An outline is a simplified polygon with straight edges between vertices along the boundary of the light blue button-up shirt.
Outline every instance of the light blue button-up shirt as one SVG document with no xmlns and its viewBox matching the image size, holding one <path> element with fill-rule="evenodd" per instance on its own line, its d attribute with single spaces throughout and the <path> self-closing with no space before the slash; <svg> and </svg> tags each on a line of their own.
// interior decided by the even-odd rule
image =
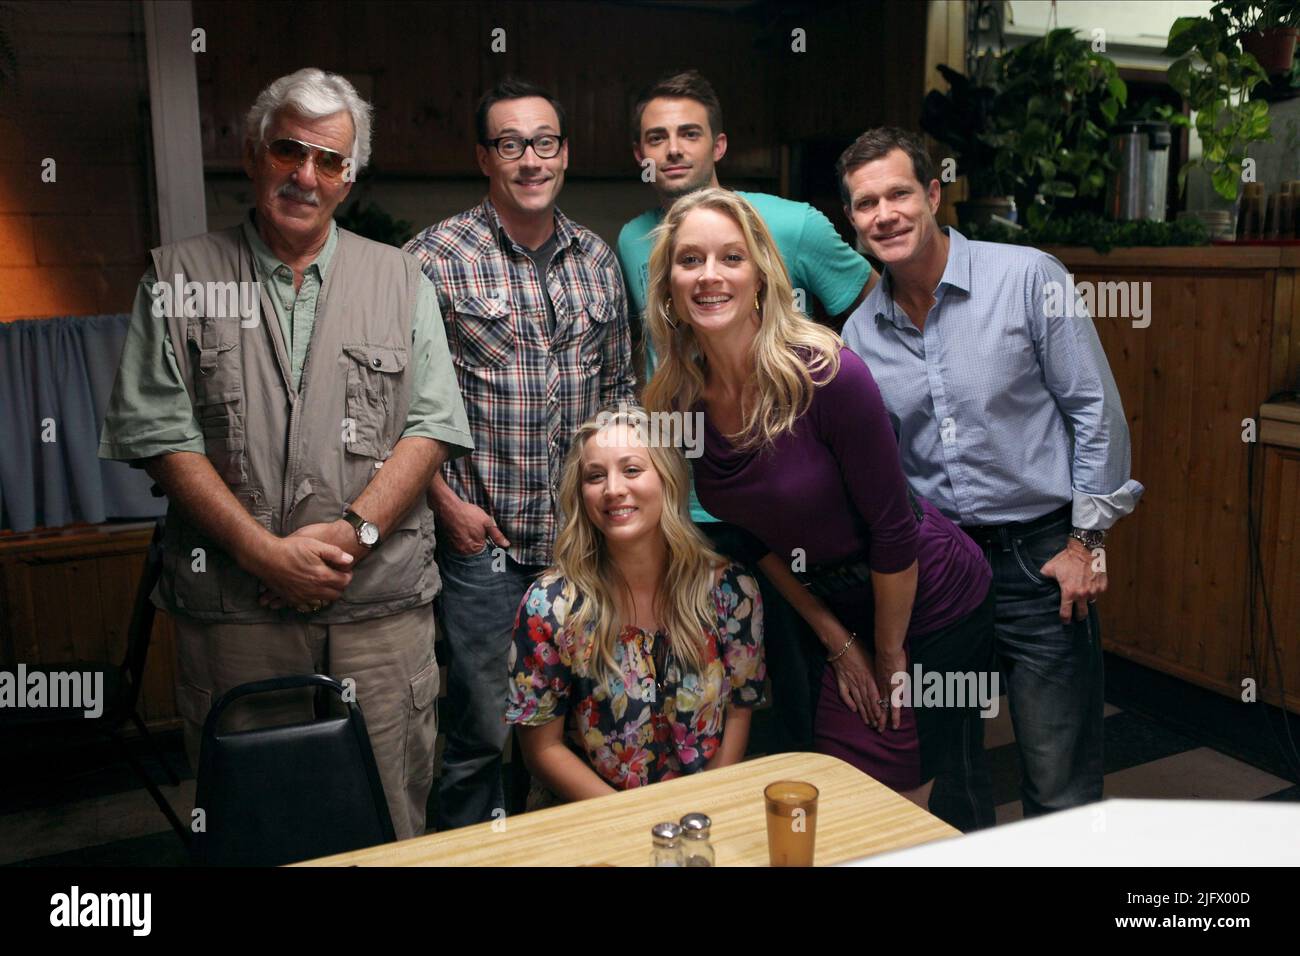
<svg viewBox="0 0 1300 956">
<path fill-rule="evenodd" d="M 1048 297 L 1071 285 L 1063 263 L 1042 251 L 1026 247 L 968 240 L 954 229 L 946 229 L 951 242 L 945 271 L 934 293 L 935 301 L 920 331 L 893 299 L 889 272 L 844 325 L 843 339 L 870 366 L 899 436 L 903 468 L 916 491 L 961 525 L 988 525 L 1031 520 L 1070 502 L 1075 527 L 1104 530 L 1133 510 L 1144 489 L 1130 477 L 1130 441 L 1120 397 L 1093 322 L 1078 303 L 1062 317 Z"/>
</svg>

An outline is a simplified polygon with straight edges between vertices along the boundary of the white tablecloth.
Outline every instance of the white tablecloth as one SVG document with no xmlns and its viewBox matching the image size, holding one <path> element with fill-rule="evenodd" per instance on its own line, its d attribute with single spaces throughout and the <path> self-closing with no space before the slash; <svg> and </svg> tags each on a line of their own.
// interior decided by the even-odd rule
<svg viewBox="0 0 1300 956">
<path fill-rule="evenodd" d="M 959 837 L 845 863 L 849 866 L 1152 866 L 1300 866 L 1300 803 L 1228 801 L 1116 799 L 1004 825 Z"/>
</svg>

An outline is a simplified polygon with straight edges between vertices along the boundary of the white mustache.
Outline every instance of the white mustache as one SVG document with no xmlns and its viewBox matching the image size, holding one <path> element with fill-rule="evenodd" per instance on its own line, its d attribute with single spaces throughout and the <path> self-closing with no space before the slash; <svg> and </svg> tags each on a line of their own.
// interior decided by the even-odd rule
<svg viewBox="0 0 1300 956">
<path fill-rule="evenodd" d="M 291 182 L 286 182 L 281 186 L 277 192 L 277 196 L 281 196 L 313 205 L 319 205 L 319 198 L 315 191 L 304 191 Z"/>
</svg>

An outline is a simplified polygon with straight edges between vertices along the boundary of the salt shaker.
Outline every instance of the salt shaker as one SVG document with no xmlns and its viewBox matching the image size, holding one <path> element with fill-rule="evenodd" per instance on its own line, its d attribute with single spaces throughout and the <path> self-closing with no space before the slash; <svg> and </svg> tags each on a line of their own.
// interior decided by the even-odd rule
<svg viewBox="0 0 1300 956">
<path fill-rule="evenodd" d="M 706 814 L 696 812 L 687 814 L 681 818 L 680 825 L 682 832 L 684 865 L 690 867 L 694 866 L 711 867 L 715 865 L 715 851 L 710 842 L 711 820 Z"/>
<path fill-rule="evenodd" d="M 680 867 L 685 865 L 683 851 L 681 843 L 682 829 L 677 823 L 664 822 L 652 826 L 652 849 L 650 865 L 654 867 Z"/>
</svg>

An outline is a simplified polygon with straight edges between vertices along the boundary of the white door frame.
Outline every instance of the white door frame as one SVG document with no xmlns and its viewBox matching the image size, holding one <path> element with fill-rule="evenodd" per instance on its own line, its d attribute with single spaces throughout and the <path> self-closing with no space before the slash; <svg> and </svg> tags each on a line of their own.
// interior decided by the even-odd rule
<svg viewBox="0 0 1300 956">
<path fill-rule="evenodd" d="M 192 42 L 193 18 L 190 0 L 142 0 L 147 53 L 157 207 L 161 242 L 165 244 L 207 232 L 206 203 L 195 63 Z"/>
</svg>

